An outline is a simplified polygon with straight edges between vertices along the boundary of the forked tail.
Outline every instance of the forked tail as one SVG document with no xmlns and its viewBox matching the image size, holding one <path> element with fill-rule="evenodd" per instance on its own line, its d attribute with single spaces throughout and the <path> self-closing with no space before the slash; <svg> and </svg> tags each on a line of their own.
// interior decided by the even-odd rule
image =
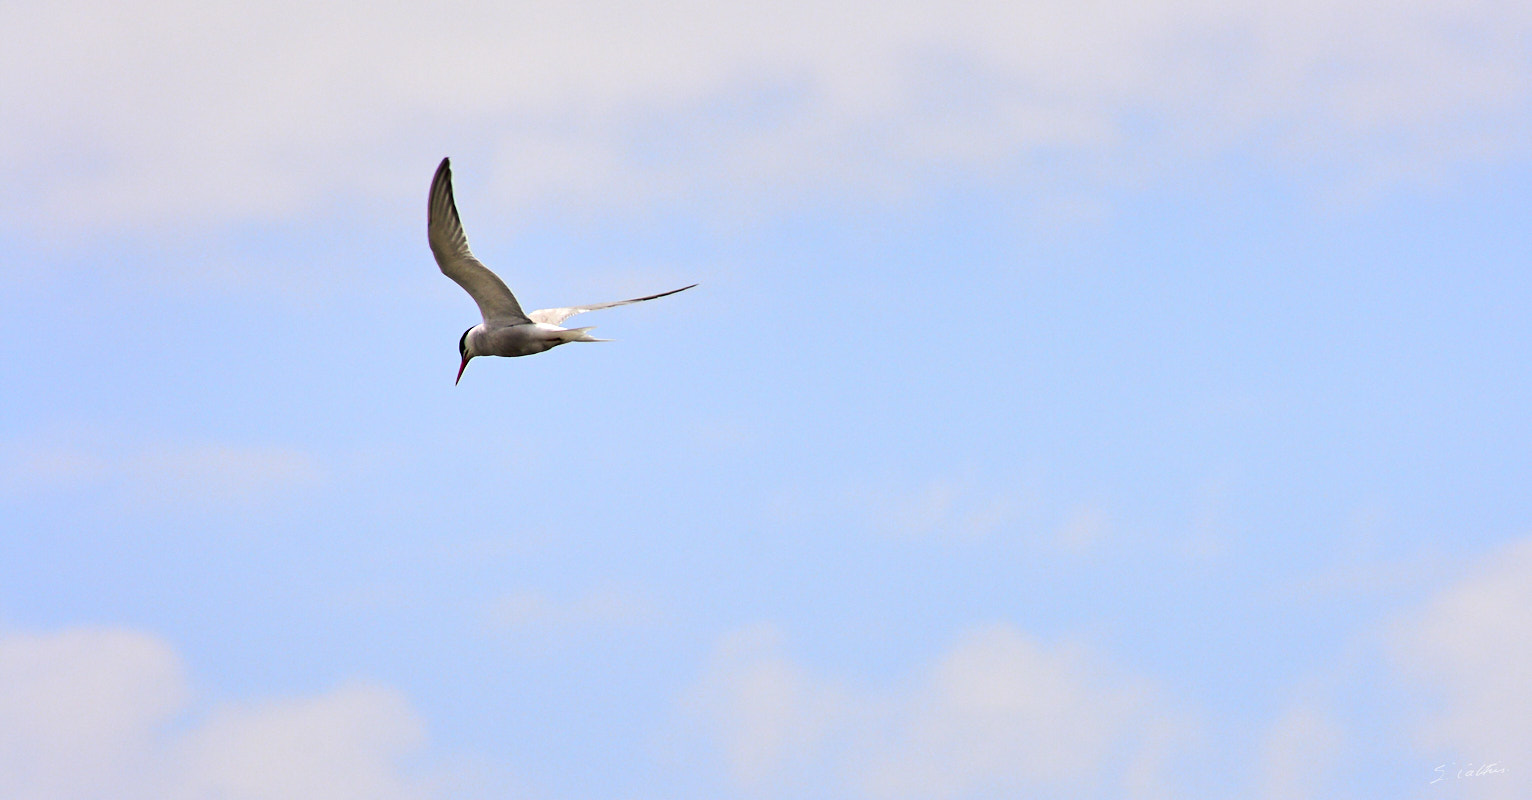
<svg viewBox="0 0 1532 800">
<path fill-rule="evenodd" d="M 613 340 L 592 337 L 588 332 L 593 330 L 594 326 L 586 327 L 565 330 L 560 332 L 560 337 L 566 342 L 604 342 Z"/>
</svg>

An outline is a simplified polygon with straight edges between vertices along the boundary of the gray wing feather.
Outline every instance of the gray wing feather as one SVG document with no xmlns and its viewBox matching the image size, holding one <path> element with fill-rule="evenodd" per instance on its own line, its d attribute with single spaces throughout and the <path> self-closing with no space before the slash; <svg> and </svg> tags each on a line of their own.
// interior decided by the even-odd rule
<svg viewBox="0 0 1532 800">
<path fill-rule="evenodd" d="M 692 288 L 698 284 L 693 284 L 677 289 L 648 296 L 612 302 L 569 307 L 535 310 L 528 315 L 531 321 L 556 325 L 576 314 L 655 299 L 680 292 Z"/>
<path fill-rule="evenodd" d="M 428 238 L 431 250 L 442 272 L 466 290 L 477 304 L 486 323 L 522 324 L 531 321 L 504 282 L 474 257 L 469 248 L 455 204 L 453 193 L 450 159 L 444 158 L 435 174 L 431 186 L 428 208 Z"/>
</svg>

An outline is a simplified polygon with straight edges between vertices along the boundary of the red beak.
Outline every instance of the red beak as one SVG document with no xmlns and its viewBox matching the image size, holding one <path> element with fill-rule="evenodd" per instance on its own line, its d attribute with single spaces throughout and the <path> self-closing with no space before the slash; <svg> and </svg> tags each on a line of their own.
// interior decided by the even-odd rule
<svg viewBox="0 0 1532 800">
<path fill-rule="evenodd" d="M 462 361 L 454 385 L 457 385 L 471 357 L 465 357 Z"/>
</svg>

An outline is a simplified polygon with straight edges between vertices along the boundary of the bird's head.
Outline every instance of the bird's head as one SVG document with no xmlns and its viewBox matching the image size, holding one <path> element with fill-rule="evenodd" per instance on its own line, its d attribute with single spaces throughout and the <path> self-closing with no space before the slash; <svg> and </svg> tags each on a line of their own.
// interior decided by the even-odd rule
<svg viewBox="0 0 1532 800">
<path fill-rule="evenodd" d="M 460 338 L 459 345 L 459 350 L 462 361 L 455 381 L 455 385 L 459 382 L 463 373 L 468 363 L 477 353 L 473 352 L 469 340 L 469 335 L 474 328 L 468 328 Z"/>
</svg>

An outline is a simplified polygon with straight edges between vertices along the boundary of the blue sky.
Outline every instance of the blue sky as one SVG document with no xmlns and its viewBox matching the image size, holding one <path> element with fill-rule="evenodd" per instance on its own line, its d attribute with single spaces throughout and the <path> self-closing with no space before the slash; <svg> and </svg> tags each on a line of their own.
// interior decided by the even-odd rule
<svg viewBox="0 0 1532 800">
<path fill-rule="evenodd" d="M 209 5 L 13 4 L 0 37 L 0 244 L 0 795 L 22 798 L 1011 798 L 1513 798 L 1532 790 L 1532 694 L 1521 674 L 1532 654 L 1531 325 L 1532 14 L 1516 3 L 1292 3 L 780 4 L 755 9 L 696 4 Z M 616 342 L 471 363 L 457 387 L 455 339 L 478 318 L 470 299 L 437 271 L 424 241 L 425 189 L 440 157 L 453 156 L 459 205 L 473 248 L 531 308 L 616 299 L 701 282 L 691 292 L 579 319 Z"/>
</svg>

